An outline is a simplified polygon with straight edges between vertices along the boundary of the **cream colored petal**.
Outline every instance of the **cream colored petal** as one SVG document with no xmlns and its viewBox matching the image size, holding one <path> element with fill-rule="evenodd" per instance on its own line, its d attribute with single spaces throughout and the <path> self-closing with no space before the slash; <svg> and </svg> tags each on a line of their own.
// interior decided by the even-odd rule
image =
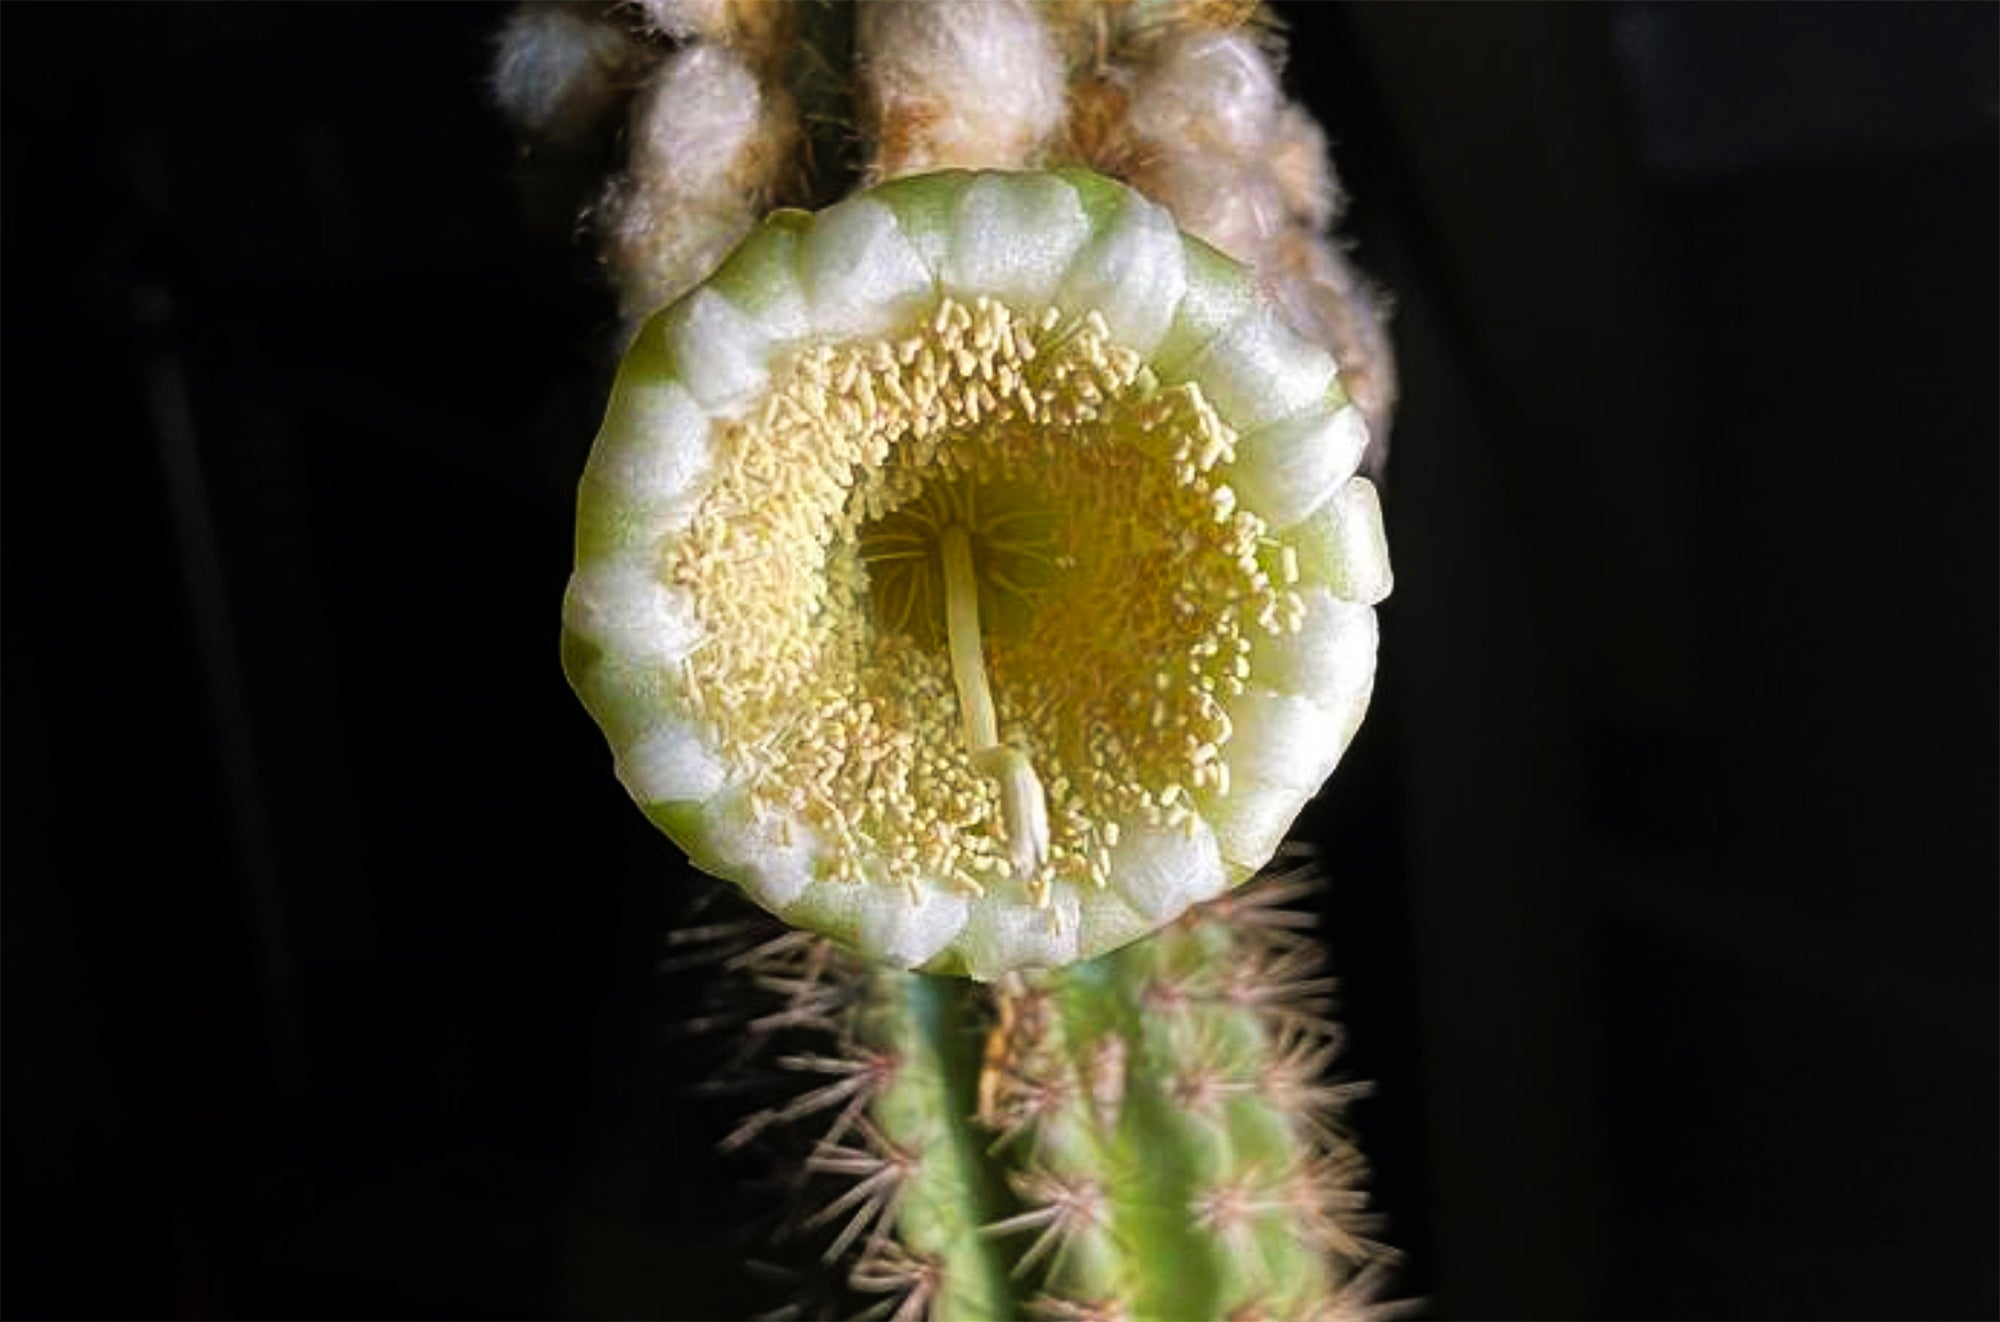
<svg viewBox="0 0 2000 1322">
<path fill-rule="evenodd" d="M 780 915 L 799 900 L 814 881 L 819 844 L 816 834 L 793 814 L 781 809 L 755 808 L 741 785 L 732 785 L 711 798 L 701 813 L 701 829 L 706 847 L 715 862 L 759 904 Z"/>
<path fill-rule="evenodd" d="M 725 777 L 724 766 L 691 726 L 669 722 L 647 733 L 616 756 L 616 776 L 638 803 L 706 800 L 722 787 Z"/>
<path fill-rule="evenodd" d="M 915 898 L 899 887 L 870 885 L 860 897 L 858 930 L 861 949 L 897 967 L 914 969 L 925 964 L 951 945 L 967 924 L 970 904 L 965 896 L 927 887 Z"/>
<path fill-rule="evenodd" d="M 577 556 L 580 563 L 617 556 L 662 555 L 663 540 L 684 530 L 717 475 L 714 422 L 680 383 L 663 378 L 635 381 L 621 379 L 579 485 Z"/>
<path fill-rule="evenodd" d="M 1261 688 L 1251 688 L 1228 705 L 1234 733 L 1223 749 L 1223 760 L 1228 764 L 1232 785 L 1258 783 L 1291 788 L 1306 794 L 1317 789 L 1338 758 L 1345 742 L 1339 714 L 1310 700 Z"/>
<path fill-rule="evenodd" d="M 1357 731 L 1367 708 L 1373 673 L 1358 690 L 1336 694 L 1328 704 L 1272 695 L 1247 705 L 1238 721 L 1238 737 L 1224 753 L 1231 763 L 1231 785 L 1227 795 L 1197 794 L 1197 805 L 1216 833 L 1223 859 L 1249 873 L 1267 864 L 1300 812 L 1329 777 Z M 1245 732 L 1263 744 L 1255 756 L 1238 744 Z"/>
<path fill-rule="evenodd" d="M 958 944 L 970 976 L 987 982 L 1003 973 L 1016 970 L 1063 967 L 1079 957 L 1080 904 L 1073 889 L 1058 886 L 1047 909 L 1012 901 L 991 892 L 974 907 Z"/>
<path fill-rule="evenodd" d="M 571 651 L 578 638 L 565 632 L 565 669 L 579 696 L 614 750 L 632 745 L 662 721 L 689 719 L 692 715 L 677 666 L 636 662 L 584 644 L 588 651 L 578 656 Z"/>
<path fill-rule="evenodd" d="M 563 625 L 581 638 L 625 660 L 644 664 L 671 665 L 686 657 L 704 635 L 688 594 L 661 582 L 645 561 L 619 558 L 586 565 L 573 574 L 563 604 Z"/>
<path fill-rule="evenodd" d="M 754 321 L 713 290 L 701 287 L 666 311 L 644 334 L 664 333 L 675 375 L 688 387 L 696 400 L 710 411 L 736 413 L 767 386 L 771 343 Z"/>
<path fill-rule="evenodd" d="M 1325 588 L 1307 587 L 1298 592 L 1305 609 L 1300 631 L 1255 639 L 1250 660 L 1255 681 L 1274 690 L 1333 706 L 1344 696 L 1368 689 L 1375 667 L 1378 636 L 1377 618 L 1372 607 L 1341 599 Z"/>
<path fill-rule="evenodd" d="M 815 330 L 838 339 L 890 334 L 935 297 L 935 274 L 903 233 L 891 208 L 871 198 L 858 196 L 819 212 L 802 246 L 801 262 Z"/>
<path fill-rule="evenodd" d="M 961 193 L 974 177 L 970 172 L 955 171 L 932 175 L 907 176 L 887 182 L 869 191 L 867 198 L 892 209 L 898 228 L 929 272 L 934 274 L 944 269 L 954 240 L 956 208 Z"/>
<path fill-rule="evenodd" d="M 1116 949 L 1153 931 L 1156 925 L 1135 910 L 1113 890 L 1093 888 L 1079 895 L 1080 907 L 1079 949 L 1086 952 L 1101 953 Z"/>
<path fill-rule="evenodd" d="M 1215 838 L 1206 822 L 1195 821 L 1191 833 L 1175 828 L 1150 826 L 1136 822 L 1123 825 L 1118 845 L 1111 851 L 1110 886 L 1139 913 L 1156 925 L 1174 918 L 1192 904 L 1220 894 L 1227 881 Z"/>
<path fill-rule="evenodd" d="M 1259 870 L 1271 860 L 1311 795 L 1296 788 L 1248 781 L 1232 784 L 1228 795 L 1199 796 L 1198 802 L 1215 835 L 1222 859 L 1247 874 Z"/>
<path fill-rule="evenodd" d="M 710 279 L 707 284 L 747 317 L 763 336 L 773 342 L 797 342 L 814 330 L 801 273 L 802 233 L 811 223 L 802 213 L 777 213 L 746 237 Z"/>
<path fill-rule="evenodd" d="M 1170 326 L 1187 285 L 1183 241 L 1170 215 L 1135 192 L 1126 194 L 1121 207 L 1105 228 L 1086 245 L 1064 277 L 1056 302 L 1066 312 L 1080 317 L 1093 309 L 1101 314 L 1115 341 L 1143 355 L 1155 348 Z"/>
<path fill-rule="evenodd" d="M 1314 410 L 1302 416 L 1265 426 L 1239 437 L 1231 480 L 1246 504 L 1276 530 L 1287 529 L 1327 503 L 1355 473 L 1369 437 L 1360 409 L 1343 403 Z"/>
<path fill-rule="evenodd" d="M 1259 293 L 1247 270 L 1207 244 L 1194 240 L 1184 240 L 1184 272 L 1187 286 L 1168 330 L 1153 353 L 1153 367 L 1167 378 L 1184 379 L 1190 362 L 1224 333 L 1252 314 L 1259 305 Z"/>
<path fill-rule="evenodd" d="M 1052 304 L 1065 271 L 1089 235 L 1090 225 L 1074 188 L 1058 177 L 1039 174 L 981 174 L 962 193 L 955 212 L 953 240 L 940 274 L 946 291 L 970 299 L 984 294 L 1024 310 Z"/>
<path fill-rule="evenodd" d="M 1276 307 L 1266 304 L 1222 333 L 1186 365 L 1186 375 L 1198 383 L 1219 414 L 1242 434 L 1297 415 L 1323 402 L 1335 380 L 1335 365 L 1329 354 L 1294 331 Z"/>
<path fill-rule="evenodd" d="M 1286 533 L 1286 540 L 1295 545 L 1304 579 L 1324 583 L 1337 595 L 1351 601 L 1374 605 L 1388 596 L 1394 584 L 1377 489 L 1365 478 L 1355 477 L 1339 488 L 1326 502 Z"/>
<path fill-rule="evenodd" d="M 613 394 L 603 426 L 583 472 L 583 483 L 635 504 L 650 505 L 688 496 L 713 465 L 715 452 L 713 420 L 679 381 L 657 378 L 644 381 L 621 381 Z"/>
</svg>

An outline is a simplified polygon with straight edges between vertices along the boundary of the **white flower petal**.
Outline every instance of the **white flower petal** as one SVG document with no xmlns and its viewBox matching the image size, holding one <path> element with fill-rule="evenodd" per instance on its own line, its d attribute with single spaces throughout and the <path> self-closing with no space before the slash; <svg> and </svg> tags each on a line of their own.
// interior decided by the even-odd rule
<svg viewBox="0 0 2000 1322">
<path fill-rule="evenodd" d="M 1338 730 L 1337 745 L 1322 777 L 1322 781 L 1329 777 L 1362 725 L 1371 702 L 1374 680 L 1374 670 L 1372 666 L 1353 685 L 1338 692 L 1326 705 Z"/>
<path fill-rule="evenodd" d="M 1065 312 L 1080 316 L 1094 309 L 1101 314 L 1114 340 L 1141 355 L 1152 350 L 1166 333 L 1187 286 L 1183 242 L 1170 214 L 1136 193 L 1128 193 L 1108 227 L 1091 240 L 1065 274 L 1056 302 Z"/>
<path fill-rule="evenodd" d="M 712 411 L 739 409 L 766 386 L 772 345 L 754 321 L 714 290 L 704 287 L 697 290 L 663 314 L 658 324 L 665 335 L 675 375 L 686 384 L 698 402 Z"/>
<path fill-rule="evenodd" d="M 1064 272 L 1089 235 L 1090 224 L 1075 190 L 1059 177 L 1032 174 L 981 174 L 966 188 L 955 211 L 953 240 L 940 274 L 947 291 L 968 298 L 987 295 L 1018 308 L 1033 309 L 1053 302 Z"/>
<path fill-rule="evenodd" d="M 858 928 L 861 947 L 872 956 L 903 968 L 920 968 L 949 946 L 966 925 L 970 907 L 966 897 L 929 887 L 914 899 L 900 887 L 870 885 L 860 899 Z"/>
<path fill-rule="evenodd" d="M 714 421 L 680 382 L 658 378 L 633 381 L 621 377 L 581 479 L 585 495 L 608 510 L 643 512 L 665 519 L 678 512 L 690 516 L 714 475 L 716 450 Z"/>
<path fill-rule="evenodd" d="M 1339 598 L 1323 587 L 1304 587 L 1298 592 L 1305 609 L 1299 632 L 1257 637 L 1251 655 L 1252 672 L 1258 683 L 1283 693 L 1305 697 L 1330 707 L 1357 691 L 1367 691 L 1375 668 L 1378 630 L 1374 608 Z"/>
<path fill-rule="evenodd" d="M 704 635 L 687 592 L 663 584 L 645 561 L 624 558 L 597 562 L 579 568 L 570 580 L 563 604 L 563 624 L 581 638 L 628 662 L 672 666 L 689 654 Z"/>
<path fill-rule="evenodd" d="M 1337 595 L 1351 601 L 1373 605 L 1389 595 L 1393 580 L 1377 490 L 1365 477 L 1348 480 L 1328 501 L 1286 533 L 1286 538 L 1296 546 L 1302 574 L 1306 580 L 1324 582 Z"/>
<path fill-rule="evenodd" d="M 869 191 L 867 199 L 888 206 L 894 214 L 899 231 L 933 276 L 944 268 L 953 242 L 956 204 L 963 188 L 973 176 L 962 171 L 929 176 L 907 176 L 886 182 Z"/>
<path fill-rule="evenodd" d="M 637 662 L 605 652 L 590 644 L 574 647 L 580 640 L 566 631 L 564 636 L 565 670 L 577 693 L 615 750 L 630 746 L 663 721 L 690 720 L 694 714 L 688 704 L 679 671 L 675 667 Z"/>
<path fill-rule="evenodd" d="M 1339 713 L 1306 699 L 1253 686 L 1228 705 L 1234 733 L 1222 751 L 1234 785 L 1254 782 L 1309 792 L 1317 789 L 1337 760 L 1345 744 Z"/>
<path fill-rule="evenodd" d="M 1265 304 L 1219 335 L 1188 363 L 1184 373 L 1198 384 L 1219 414 L 1242 434 L 1289 417 L 1321 403 L 1337 374 L 1332 357 L 1292 329 L 1276 306 Z"/>
<path fill-rule="evenodd" d="M 1184 379 L 1187 364 L 1225 332 L 1253 313 L 1260 301 L 1258 291 L 1248 271 L 1208 245 L 1195 240 L 1184 240 L 1184 270 L 1187 286 L 1170 327 L 1152 355 L 1154 368 L 1165 377 Z"/>
<path fill-rule="evenodd" d="M 577 563 L 585 565 L 617 559 L 642 559 L 662 564 L 678 538 L 691 524 L 700 499 L 696 495 L 649 505 L 622 500 L 607 489 L 585 484 L 579 488 L 575 551 Z"/>
<path fill-rule="evenodd" d="M 1009 901 L 991 892 L 974 906 L 959 943 L 969 976 L 987 982 L 1005 972 L 1035 968 L 1060 968 L 1079 956 L 1080 905 L 1073 889 L 1057 886 L 1047 908 Z"/>
<path fill-rule="evenodd" d="M 711 798 L 702 811 L 702 834 L 711 858 L 759 904 L 778 914 L 797 902 L 814 880 L 819 841 L 815 833 L 792 813 L 781 809 L 755 809 L 742 785 L 733 785 Z"/>
<path fill-rule="evenodd" d="M 888 334 L 901 325 L 911 312 L 934 296 L 935 275 L 900 229 L 895 212 L 872 198 L 857 196 L 818 213 L 802 246 L 801 263 L 816 331 L 843 338 Z"/>
<path fill-rule="evenodd" d="M 1157 926 L 1140 914 L 1109 888 L 1093 888 L 1080 895 L 1080 912 L 1079 949 L 1086 952 L 1102 953 L 1117 949 L 1145 935 Z"/>
<path fill-rule="evenodd" d="M 860 910 L 861 902 L 874 888 L 871 883 L 860 881 L 821 879 L 802 889 L 792 902 L 775 910 L 790 925 L 819 933 L 846 947 L 871 956 L 875 953 L 859 946 Z"/>
<path fill-rule="evenodd" d="M 1205 822 L 1195 821 L 1192 836 L 1180 829 L 1134 822 L 1123 824 L 1118 845 L 1111 851 L 1110 886 L 1136 910 L 1155 925 L 1170 920 L 1198 901 L 1211 898 L 1223 891 L 1227 880 L 1215 837 Z"/>
<path fill-rule="evenodd" d="M 1201 808 L 1216 837 L 1221 858 L 1247 872 L 1255 872 L 1271 860 L 1311 794 L 1289 786 L 1278 786 L 1251 781 L 1232 784 L 1228 795 L 1205 797 Z"/>
<path fill-rule="evenodd" d="M 808 222 L 796 213 L 777 213 L 755 230 L 734 250 L 707 283 L 753 323 L 761 334 L 773 342 L 795 342 L 806 337 L 813 328 L 800 266 L 801 230 Z"/>
<path fill-rule="evenodd" d="M 1355 472 L 1369 436 L 1360 410 L 1344 403 L 1256 429 L 1239 437 L 1231 480 L 1246 504 L 1276 530 L 1289 528 L 1326 503 Z"/>
<path fill-rule="evenodd" d="M 642 804 L 673 801 L 699 801 L 708 799 L 722 787 L 725 779 L 724 766 L 692 727 L 672 722 L 654 728 L 616 756 L 616 776 L 635 800 Z"/>
</svg>

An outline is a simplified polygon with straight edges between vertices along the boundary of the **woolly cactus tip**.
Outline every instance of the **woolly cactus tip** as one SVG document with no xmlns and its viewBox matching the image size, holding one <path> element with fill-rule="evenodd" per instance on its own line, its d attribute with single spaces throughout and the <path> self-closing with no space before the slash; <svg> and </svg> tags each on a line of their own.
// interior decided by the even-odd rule
<svg viewBox="0 0 2000 1322">
<path fill-rule="evenodd" d="M 1119 946 L 1255 873 L 1330 772 L 1362 719 L 1374 675 L 1375 604 L 1390 585 L 1377 502 L 1356 469 L 1367 435 L 1328 355 L 1292 331 L 1247 271 L 1178 231 L 1165 211 L 1125 187 L 1077 170 L 1053 174 L 953 173 L 900 179 L 815 214 L 773 212 L 709 279 L 648 322 L 629 349 L 580 488 L 575 569 L 564 604 L 565 671 L 608 737 L 623 786 L 701 868 L 733 881 L 778 916 L 892 965 L 991 978 L 1015 969 L 1061 966 Z"/>
</svg>

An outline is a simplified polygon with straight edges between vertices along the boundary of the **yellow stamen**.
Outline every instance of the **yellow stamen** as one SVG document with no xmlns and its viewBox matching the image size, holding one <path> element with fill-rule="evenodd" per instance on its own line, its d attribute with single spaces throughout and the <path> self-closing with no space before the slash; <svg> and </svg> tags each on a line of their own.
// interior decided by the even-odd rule
<svg viewBox="0 0 2000 1322">
<path fill-rule="evenodd" d="M 927 320 L 888 342 L 811 346 L 773 363 L 770 393 L 720 438 L 721 473 L 661 570 L 688 591 L 710 641 L 686 661 L 678 683 L 757 806 L 793 813 L 828 846 L 823 875 L 884 885 L 947 885 L 970 896 L 1003 883 L 1046 905 L 1055 886 L 1102 887 L 1120 823 L 1192 827 L 1191 794 L 1225 791 L 1226 698 L 1243 690 L 1253 636 L 1284 629 L 1302 609 L 1286 584 L 1280 539 L 1228 494 L 1236 440 L 1192 383 L 1162 384 L 1095 319 L 945 299 Z"/>
</svg>

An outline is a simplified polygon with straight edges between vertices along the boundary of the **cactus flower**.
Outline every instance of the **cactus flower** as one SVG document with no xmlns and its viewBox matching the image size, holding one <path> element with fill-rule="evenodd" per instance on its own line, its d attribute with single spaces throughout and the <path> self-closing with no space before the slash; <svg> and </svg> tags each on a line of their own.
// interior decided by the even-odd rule
<svg viewBox="0 0 2000 1322">
<path fill-rule="evenodd" d="M 991 979 L 1012 970 L 1060 966 L 1121 946 L 1261 868 L 1355 734 L 1373 683 L 1377 603 L 1390 582 L 1374 487 L 1355 474 L 1367 434 L 1328 354 L 1293 331 L 1247 271 L 1177 229 L 1166 212 L 1126 187 L 1083 171 L 917 175 L 861 192 L 821 212 L 773 211 L 707 281 L 646 322 L 627 352 L 579 491 L 575 570 L 564 601 L 564 669 L 609 740 L 618 778 L 644 811 L 705 870 L 735 882 L 772 913 L 892 965 Z"/>
</svg>

